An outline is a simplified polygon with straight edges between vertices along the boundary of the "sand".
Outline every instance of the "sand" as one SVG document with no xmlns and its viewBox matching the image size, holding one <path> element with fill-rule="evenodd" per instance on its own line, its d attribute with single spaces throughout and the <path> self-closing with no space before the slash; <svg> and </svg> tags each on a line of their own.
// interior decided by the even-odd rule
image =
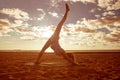
<svg viewBox="0 0 120 80">
<path fill-rule="evenodd" d="M 77 59 L 80 65 L 61 65 L 63 66 L 57 65 L 52 65 L 50 66 L 49 64 L 45 66 L 36 65 L 26 65 L 26 63 L 34 62 L 38 55 L 38 53 L 34 52 L 0 52 L 0 80 L 120 80 L 120 54 L 116 52 L 99 52 L 101 53 L 95 52 L 80 52 L 74 53 L 77 57 Z M 41 60 L 42 63 L 56 62 L 60 62 L 66 64 L 68 64 L 68 62 L 64 60 L 60 57 L 59 57 L 54 54 L 44 54 L 44 55 Z"/>
</svg>

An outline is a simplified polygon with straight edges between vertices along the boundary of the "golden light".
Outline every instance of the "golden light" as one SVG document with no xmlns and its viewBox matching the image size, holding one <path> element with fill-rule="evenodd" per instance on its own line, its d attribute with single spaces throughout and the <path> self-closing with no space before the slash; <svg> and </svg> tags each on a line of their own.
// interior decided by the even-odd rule
<svg viewBox="0 0 120 80">
<path fill-rule="evenodd" d="M 47 38 L 51 37 L 51 36 L 53 33 L 54 32 L 48 29 L 46 29 L 42 34 L 43 37 Z"/>
</svg>

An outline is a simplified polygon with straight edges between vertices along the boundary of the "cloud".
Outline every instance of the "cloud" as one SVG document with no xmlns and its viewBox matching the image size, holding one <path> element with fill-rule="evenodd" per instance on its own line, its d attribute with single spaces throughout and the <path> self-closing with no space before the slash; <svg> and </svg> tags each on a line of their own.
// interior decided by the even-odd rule
<svg viewBox="0 0 120 80">
<path fill-rule="evenodd" d="M 114 16 L 112 17 L 108 17 L 95 20 L 91 20 L 89 23 L 93 26 L 101 27 L 110 26 L 108 25 L 120 26 L 120 17 L 118 16 Z"/>
<path fill-rule="evenodd" d="M 119 10 L 120 9 L 120 5 L 118 4 L 120 4 L 120 0 L 64 0 L 64 1 L 77 2 L 81 2 L 86 4 L 87 3 L 93 3 L 102 8 L 105 8 L 107 10 Z"/>
<path fill-rule="evenodd" d="M 16 27 L 12 29 L 17 33 L 19 33 L 21 37 L 20 38 L 20 39 L 29 40 L 42 39 L 47 39 L 52 35 L 53 31 L 49 29 L 51 28 L 47 27 L 43 27 L 35 26 L 37 27 L 33 27 L 30 29 L 28 28 Z"/>
<path fill-rule="evenodd" d="M 111 33 L 112 36 L 120 39 L 120 30 L 113 33 Z"/>
<path fill-rule="evenodd" d="M 8 34 L 7 33 L 12 31 L 12 29 L 10 29 L 11 23 L 6 19 L 0 19 L 0 35 L 3 36 L 8 36 Z"/>
<path fill-rule="evenodd" d="M 36 10 L 39 12 L 39 16 L 38 16 L 37 20 L 40 20 L 41 22 L 42 18 L 43 20 L 46 14 L 44 10 L 39 8 Z"/>
<path fill-rule="evenodd" d="M 14 20 L 13 26 L 15 27 L 20 26 L 22 26 L 24 21 L 20 20 Z"/>
<path fill-rule="evenodd" d="M 75 29 L 76 32 L 80 32 L 81 31 L 87 33 L 95 33 L 97 31 L 93 30 L 87 28 L 81 27 L 79 27 Z"/>
<path fill-rule="evenodd" d="M 103 37 L 102 38 L 102 39 L 110 42 L 115 42 L 120 41 L 120 39 L 116 38 L 114 38 L 105 36 Z"/>
<path fill-rule="evenodd" d="M 63 27 L 64 32 L 69 32 L 70 31 L 68 27 L 66 26 Z"/>
<path fill-rule="evenodd" d="M 102 8 L 106 8 L 106 10 L 116 10 L 120 9 L 120 5 L 118 4 L 120 4 L 120 0 L 98 0 L 98 6 Z"/>
<path fill-rule="evenodd" d="M 6 20 L 0 19 L 0 27 L 3 26 L 9 26 L 11 24 Z"/>
<path fill-rule="evenodd" d="M 10 24 L 10 23 L 8 20 L 4 19 L 0 19 L 0 27 L 5 26 L 9 26 Z"/>
<path fill-rule="evenodd" d="M 1 13 L 11 16 L 9 17 L 12 17 L 16 19 L 26 20 L 30 19 L 29 14 L 26 12 L 17 8 L 11 8 L 13 9 L 8 8 L 4 8 L 0 10 L 0 14 Z"/>
<path fill-rule="evenodd" d="M 53 6 L 55 6 L 59 3 L 63 1 L 68 2 L 76 3 L 77 2 L 81 2 L 85 4 L 90 3 L 91 3 L 95 4 L 101 8 L 103 8 L 107 10 L 105 11 L 114 10 L 119 10 L 120 9 L 120 5 L 118 4 L 120 4 L 120 0 L 51 0 L 52 7 Z"/>
<path fill-rule="evenodd" d="M 85 35 L 89 34 L 96 33 L 96 29 L 92 28 L 91 27 L 93 26 L 89 25 L 89 21 L 85 19 L 81 20 L 83 21 L 77 21 L 75 24 L 71 23 L 65 25 L 67 26 L 63 26 L 63 34 L 66 34 L 66 36 L 72 36 L 73 34 L 73 36 L 77 35 L 77 36 L 82 33 L 85 33 Z"/>
<path fill-rule="evenodd" d="M 58 13 L 54 12 L 53 12 L 49 12 L 47 13 L 56 18 L 60 17 L 58 15 Z"/>
<path fill-rule="evenodd" d="M 25 22 L 21 20 L 14 20 L 14 23 L 12 23 L 7 19 L 0 19 L 0 33 L 3 35 L 1 36 L 10 35 L 12 36 L 13 35 L 9 33 L 14 32 L 16 33 L 14 34 L 19 33 L 22 35 L 25 34 L 33 34 L 32 30 L 28 29 L 28 27 L 27 22 L 25 25 Z M 24 23 L 24 24 L 23 25 L 23 23 Z"/>
<path fill-rule="evenodd" d="M 95 3 L 96 0 L 63 0 L 66 1 L 76 2 L 80 2 L 87 3 L 85 2 Z"/>
<path fill-rule="evenodd" d="M 41 37 L 37 34 L 38 33 L 34 31 L 26 28 L 17 27 L 12 29 L 17 33 L 20 33 L 22 35 L 28 36 Z"/>
<path fill-rule="evenodd" d="M 98 14 L 95 14 L 96 19 L 97 18 L 100 18 L 102 16 Z"/>
<path fill-rule="evenodd" d="M 23 28 L 18 27 L 14 28 L 18 31 L 23 32 L 28 32 L 28 33 L 33 31 L 31 30 L 25 29 Z"/>
<path fill-rule="evenodd" d="M 101 15 L 106 16 L 111 15 L 111 16 L 115 15 L 115 13 L 111 11 L 107 11 L 105 12 Z"/>
<path fill-rule="evenodd" d="M 62 2 L 64 0 L 50 0 L 51 4 L 51 6 L 58 7 L 58 3 Z"/>
<path fill-rule="evenodd" d="M 102 37 L 103 39 L 107 41 L 114 42 L 120 41 L 120 30 L 118 29 L 113 30 L 110 34 L 106 34 L 108 35 Z"/>
<path fill-rule="evenodd" d="M 20 36 L 20 39 L 28 40 L 43 39 L 47 39 L 48 38 L 48 34 L 50 36 L 49 32 L 50 33 L 54 32 L 49 28 L 51 27 L 40 27 L 38 26 L 30 28 L 31 27 L 24 27 L 23 22 L 22 20 L 17 20 L 13 21 L 16 23 L 10 23 L 8 20 L 4 19 L 0 19 L 0 34 L 1 38 L 3 36 L 9 36 L 7 35 L 12 36 L 14 36 L 15 35 L 16 33 L 19 38 Z M 14 33 L 14 35 L 12 34 Z M 47 35 L 47 38 L 46 37 Z"/>
<path fill-rule="evenodd" d="M 24 36 L 20 37 L 20 39 L 25 40 L 34 40 L 38 39 L 38 37 L 30 36 Z"/>
<path fill-rule="evenodd" d="M 11 32 L 15 32 L 18 33 L 22 32 L 22 29 L 18 28 L 19 27 L 28 28 L 29 24 L 27 22 L 30 18 L 28 13 L 24 11 L 17 8 L 4 8 L 0 10 L 0 13 L 8 15 L 13 18 L 14 18 L 14 22 L 10 21 L 11 19 L 10 20 L 6 19 L 0 19 L 0 31 L 1 31 L 3 35 L 7 35 Z"/>
<path fill-rule="evenodd" d="M 120 26 L 120 17 L 118 16 L 112 16 L 114 17 L 109 17 L 98 19 L 94 19 L 92 20 L 91 18 L 91 20 L 83 18 L 84 19 L 78 20 L 76 23 L 72 24 L 74 23 L 65 24 L 67 25 L 63 27 L 63 31 L 65 32 L 62 32 L 63 40 L 65 40 L 61 42 L 65 42 L 69 41 L 68 44 L 80 46 L 93 47 L 103 47 L 118 46 L 118 45 L 120 41 L 120 30 L 118 26 Z M 64 33 L 65 33 L 67 34 L 63 36 Z"/>
<path fill-rule="evenodd" d="M 0 37 L 4 37 L 2 36 L 7 37 L 12 35 L 1 33 L 0 31 Z"/>
</svg>

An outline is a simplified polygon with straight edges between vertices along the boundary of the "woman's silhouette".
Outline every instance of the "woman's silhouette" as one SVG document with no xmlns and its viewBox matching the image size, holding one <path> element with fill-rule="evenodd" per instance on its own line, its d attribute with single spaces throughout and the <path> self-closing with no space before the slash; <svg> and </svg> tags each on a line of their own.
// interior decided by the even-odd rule
<svg viewBox="0 0 120 80">
<path fill-rule="evenodd" d="M 59 37 L 62 26 L 66 19 L 69 11 L 70 10 L 68 4 L 64 4 L 66 5 L 66 11 L 62 19 L 59 24 L 58 24 L 56 29 L 54 33 L 53 34 L 46 43 L 43 47 L 40 53 L 39 54 L 39 55 L 35 63 L 38 64 L 39 62 L 39 60 L 44 53 L 47 48 L 50 47 L 53 49 L 56 54 L 61 55 L 68 61 L 73 64 L 77 64 L 75 61 L 75 60 L 73 55 L 68 53 L 68 54 L 62 49 L 59 43 Z"/>
</svg>

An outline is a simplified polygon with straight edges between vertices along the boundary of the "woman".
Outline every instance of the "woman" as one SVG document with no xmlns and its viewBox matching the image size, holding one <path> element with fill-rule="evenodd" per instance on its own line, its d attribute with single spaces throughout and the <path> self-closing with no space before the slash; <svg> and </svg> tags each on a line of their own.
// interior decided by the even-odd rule
<svg viewBox="0 0 120 80">
<path fill-rule="evenodd" d="M 39 62 L 39 60 L 44 53 L 47 48 L 50 47 L 54 50 L 55 53 L 61 56 L 62 56 L 68 61 L 73 64 L 77 64 L 75 61 L 74 56 L 71 54 L 67 54 L 60 46 L 59 41 L 59 37 L 62 26 L 66 19 L 69 11 L 70 10 L 68 4 L 64 4 L 66 5 L 66 11 L 62 19 L 58 25 L 54 33 L 53 34 L 46 43 L 42 49 L 35 63 L 38 64 Z"/>
</svg>

